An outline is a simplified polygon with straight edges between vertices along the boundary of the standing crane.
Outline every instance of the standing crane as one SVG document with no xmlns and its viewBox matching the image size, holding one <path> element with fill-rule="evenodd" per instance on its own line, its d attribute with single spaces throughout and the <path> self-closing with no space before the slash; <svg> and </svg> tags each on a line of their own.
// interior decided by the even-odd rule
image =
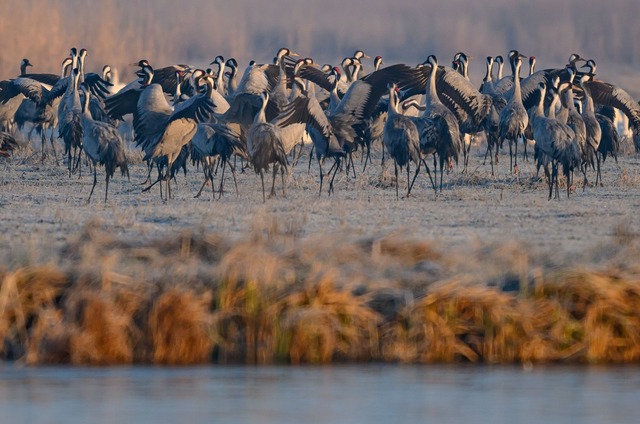
<svg viewBox="0 0 640 424">
<path fill-rule="evenodd" d="M 284 175 L 288 168 L 287 152 L 286 148 L 278 134 L 277 127 L 273 124 L 266 121 L 265 109 L 269 100 L 269 95 L 266 91 L 259 96 L 262 100 L 262 104 L 255 117 L 254 121 L 247 134 L 247 148 L 250 162 L 254 168 L 255 172 L 260 174 L 262 184 L 263 202 L 266 202 L 264 180 L 264 172 L 271 164 L 273 175 L 272 184 L 270 196 L 275 196 L 275 180 L 279 169 L 280 170 L 282 181 L 282 192 L 285 197 L 285 186 Z"/>
<path fill-rule="evenodd" d="M 570 197 L 571 185 L 571 174 L 574 168 L 580 165 L 580 155 L 579 148 L 575 140 L 575 133 L 567 125 L 560 122 L 555 118 L 555 107 L 558 100 L 558 94 L 552 90 L 553 100 L 549 109 L 549 116 L 544 116 L 544 100 L 547 89 L 544 83 L 539 84 L 540 97 L 538 105 L 533 116 L 533 132 L 540 161 L 550 161 L 552 165 L 552 172 L 550 176 L 546 166 L 545 171 L 549 185 L 549 199 L 551 199 L 555 185 L 556 198 L 559 198 L 558 187 L 558 165 L 562 164 L 567 183 L 567 196 Z"/>
<path fill-rule="evenodd" d="M 94 120 L 91 115 L 89 108 L 91 94 L 86 90 L 83 104 L 81 120 L 82 124 L 82 146 L 87 157 L 93 162 L 94 178 L 93 185 L 87 203 L 90 203 L 91 198 L 97 182 L 97 164 L 104 166 L 106 178 L 105 195 L 104 201 L 107 202 L 109 181 L 114 175 L 117 168 L 120 168 L 122 176 L 129 178 L 129 174 L 124 145 L 117 128 L 110 124 Z"/>
<path fill-rule="evenodd" d="M 172 165 L 182 151 L 183 146 L 189 142 L 196 132 L 198 123 L 207 120 L 215 107 L 211 98 L 213 90 L 213 80 L 209 75 L 199 78 L 204 81 L 206 89 L 204 93 L 198 94 L 179 104 L 174 111 L 168 103 L 162 91 L 162 87 L 157 84 L 152 84 L 141 92 L 137 105 L 138 119 L 134 126 L 136 134 L 136 142 L 146 152 L 144 160 L 167 158 L 165 175 L 167 200 L 171 198 L 170 183 Z M 151 188 L 155 182 L 144 190 L 146 191 Z M 160 181 L 160 177 L 156 182 Z"/>
<path fill-rule="evenodd" d="M 589 89 L 584 83 L 591 78 L 587 75 L 583 75 L 580 79 L 579 83 L 584 93 L 584 105 L 582 115 L 586 130 L 586 150 L 583 159 L 583 166 L 586 168 L 589 164 L 596 172 L 596 180 L 595 185 L 597 186 L 598 182 L 601 178 L 601 169 L 600 156 L 598 151 L 602 136 L 602 129 L 596 117 L 594 105 Z"/>
<path fill-rule="evenodd" d="M 389 99 L 387 120 L 384 126 L 383 135 L 383 142 L 386 149 L 394 161 L 394 166 L 396 182 L 396 198 L 399 199 L 399 178 L 398 167 L 407 169 L 407 197 L 409 197 L 416 178 L 419 172 L 422 161 L 422 157 L 420 149 L 420 136 L 416 126 L 410 117 L 401 114 L 398 110 L 399 99 L 396 97 L 399 91 L 396 84 L 390 84 L 389 89 Z M 412 181 L 410 179 L 410 162 L 416 163 L 416 170 Z"/>
<path fill-rule="evenodd" d="M 510 100 L 501 111 L 499 117 L 499 136 L 502 141 L 509 140 L 510 164 L 510 170 L 514 173 L 518 173 L 517 162 L 517 147 L 518 139 L 522 138 L 526 144 L 524 134 L 528 124 L 528 115 L 526 110 L 523 105 L 522 100 L 519 74 L 524 56 L 517 51 L 513 50 L 509 52 L 509 57 L 513 72 L 513 94 Z M 514 159 L 513 144 L 515 144 L 515 164 Z"/>
</svg>

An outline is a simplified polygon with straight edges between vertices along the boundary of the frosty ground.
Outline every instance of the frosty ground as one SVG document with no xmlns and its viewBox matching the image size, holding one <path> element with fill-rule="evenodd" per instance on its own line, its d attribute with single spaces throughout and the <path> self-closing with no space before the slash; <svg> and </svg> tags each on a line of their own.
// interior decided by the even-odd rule
<svg viewBox="0 0 640 424">
<path fill-rule="evenodd" d="M 98 168 L 98 184 L 91 203 L 86 203 L 93 179 L 85 166 L 82 176 L 68 174 L 66 167 L 50 158 L 41 163 L 39 153 L 28 148 L 16 151 L 13 157 L 0 160 L 1 259 L 4 264 L 27 260 L 44 260 L 90 223 L 117 237 L 153 239 L 166 237 L 187 229 L 240 238 L 253 231 L 272 229 L 302 237 L 320 234 L 331 234 L 373 237 L 393 235 L 434 241 L 445 250 L 493 244 L 518 243 L 524 249 L 544 255 L 560 263 L 588 260 L 598 256 L 598 249 L 619 237 L 634 237 L 637 227 L 635 215 L 640 203 L 639 157 L 633 152 L 621 155 L 617 164 L 611 157 L 603 167 L 604 187 L 581 187 L 581 175 L 576 174 L 576 190 L 568 200 L 561 186 L 560 200 L 548 200 L 545 180 L 535 178 L 535 164 L 519 159 L 520 175 L 515 177 L 508 173 L 509 153 L 501 153 L 497 176 L 491 176 L 489 163 L 482 165 L 485 147 L 474 146 L 467 173 L 459 166 L 444 176 L 445 185 L 442 194 L 435 195 L 425 173 L 418 176 L 411 198 L 396 200 L 392 163 L 387 161 L 386 170 L 380 166 L 380 153 L 375 151 L 373 162 L 363 174 L 359 157 L 355 159 L 357 178 L 338 173 L 334 195 L 328 196 L 325 190 L 318 198 L 319 177 L 315 160 L 307 173 L 308 146 L 296 168 L 287 177 L 286 197 L 282 196 L 279 177 L 276 184 L 278 196 L 263 203 L 259 176 L 249 169 L 238 175 L 239 196 L 235 194 L 232 181 L 228 173 L 223 196 L 212 201 L 211 188 L 207 186 L 200 198 L 193 198 L 203 181 L 202 172 L 191 166 L 186 177 L 181 173 L 172 184 L 173 200 L 162 201 L 157 188 L 143 194 L 141 184 L 146 178 L 146 165 L 139 160 L 139 153 L 131 150 L 130 181 L 117 175 L 111 182 L 108 202 L 104 202 L 104 173 Z M 406 175 L 403 171 L 400 180 L 401 198 L 406 189 Z M 266 178 L 267 191 L 271 180 L 269 173 Z"/>
</svg>

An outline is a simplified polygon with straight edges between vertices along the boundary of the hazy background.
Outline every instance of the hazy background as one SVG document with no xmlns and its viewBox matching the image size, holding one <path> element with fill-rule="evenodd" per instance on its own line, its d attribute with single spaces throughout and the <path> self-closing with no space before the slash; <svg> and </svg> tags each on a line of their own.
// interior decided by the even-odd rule
<svg viewBox="0 0 640 424">
<path fill-rule="evenodd" d="M 471 65 L 473 76 L 480 79 L 485 55 L 505 54 L 511 47 L 538 58 L 540 67 L 561 66 L 572 52 L 596 59 L 600 75 L 630 84 L 640 64 L 640 0 L 581 1 L 573 0 L 450 0 L 446 2 L 429 0 L 374 0 L 362 1 L 340 0 L 272 0 L 261 2 L 254 0 L 99 0 L 0 0 L 0 38 L 3 49 L 0 59 L 0 79 L 17 75 L 20 60 L 27 56 L 35 66 L 32 71 L 59 73 L 60 64 L 72 45 L 89 49 L 88 69 L 97 70 L 107 63 L 118 68 L 123 79 L 132 77 L 125 64 L 145 58 L 158 67 L 176 63 L 185 63 L 202 66 L 210 62 L 217 55 L 236 57 L 243 68 L 251 58 L 263 62 L 270 61 L 279 47 L 287 46 L 304 56 L 312 56 L 319 62 L 336 63 L 359 47 L 371 56 L 382 55 L 388 64 L 401 61 L 411 64 L 421 62 L 432 52 L 448 64 L 455 52 L 461 50 L 477 58 Z M 635 87 L 624 87 L 633 92 Z"/>
</svg>

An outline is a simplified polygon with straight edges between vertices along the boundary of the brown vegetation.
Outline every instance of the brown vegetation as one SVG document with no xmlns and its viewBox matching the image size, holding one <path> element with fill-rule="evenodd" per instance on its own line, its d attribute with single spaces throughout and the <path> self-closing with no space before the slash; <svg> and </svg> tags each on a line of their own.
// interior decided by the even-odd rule
<svg viewBox="0 0 640 424">
<path fill-rule="evenodd" d="M 302 237 L 281 231 L 269 223 L 257 227 L 244 239 L 235 240 L 194 230 L 154 241 L 127 241 L 109 236 L 90 224 L 60 252 L 55 264 L 30 264 L 0 271 L 0 356 L 29 363 L 112 364 L 145 363 L 162 364 L 225 363 L 320 363 L 354 361 L 418 362 L 473 362 L 496 363 L 533 362 L 623 363 L 640 361 L 640 272 L 632 266 L 624 270 L 562 269 L 546 267 L 543 260 L 528 257 L 516 246 L 478 246 L 475 262 L 426 241 L 394 236 L 371 239 L 342 236 Z M 637 255 L 636 239 L 619 238 L 612 243 L 617 258 Z M 499 264 L 502 275 L 498 275 L 487 263 Z"/>
<path fill-rule="evenodd" d="M 236 57 L 242 66 L 252 59 L 269 62 L 278 48 L 285 45 L 306 56 L 312 56 L 319 62 L 338 62 L 359 47 L 373 56 L 380 54 L 390 63 L 401 61 L 415 63 L 423 61 L 431 53 L 448 58 L 461 49 L 477 58 L 506 53 L 512 47 L 539 58 L 539 68 L 561 66 L 572 51 L 596 59 L 603 77 L 629 90 L 634 90 L 634 85 L 622 80 L 617 67 L 637 65 L 640 54 L 640 29 L 636 23 L 640 8 L 636 0 L 612 0 L 608 2 L 587 2 L 575 0 L 512 1 L 508 0 L 488 0 L 472 4 L 466 0 L 455 0 L 447 2 L 406 0 L 369 0 L 365 8 L 357 1 L 327 0 L 322 2 L 278 0 L 263 3 L 247 0 L 228 2 L 208 0 L 190 0 L 183 2 L 140 0 L 104 0 L 88 4 L 83 0 L 0 0 L 2 19 L 0 29 L 3 51 L 0 61 L 0 79 L 16 76 L 21 58 L 29 57 L 36 72 L 59 72 L 60 64 L 72 45 L 89 49 L 89 69 L 94 72 L 107 63 L 119 69 L 122 79 L 132 79 L 126 64 L 145 58 L 157 67 L 177 63 L 188 63 L 203 67 L 219 54 Z M 472 71 L 480 78 L 485 67 L 474 61 Z"/>
</svg>

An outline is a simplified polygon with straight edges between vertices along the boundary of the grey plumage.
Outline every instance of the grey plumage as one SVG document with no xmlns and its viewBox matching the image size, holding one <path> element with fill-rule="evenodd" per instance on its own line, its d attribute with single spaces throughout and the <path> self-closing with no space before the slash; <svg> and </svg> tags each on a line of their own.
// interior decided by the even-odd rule
<svg viewBox="0 0 640 424">
<path fill-rule="evenodd" d="M 282 177 L 282 185 L 283 197 L 285 193 L 284 175 L 288 168 L 288 162 L 287 158 L 288 152 L 279 136 L 277 126 L 266 121 L 265 112 L 266 106 L 269 100 L 269 93 L 263 92 L 260 97 L 262 103 L 247 134 L 247 148 L 250 162 L 254 168 L 255 172 L 260 174 L 262 184 L 263 202 L 266 202 L 264 183 L 264 171 L 268 170 L 269 166 L 272 166 L 273 176 L 271 192 L 271 196 L 275 196 L 275 180 L 279 169 Z"/>
<path fill-rule="evenodd" d="M 432 120 L 436 126 L 438 135 L 435 150 L 439 160 L 441 178 L 440 179 L 440 190 L 442 193 L 444 165 L 446 162 L 451 169 L 453 160 L 457 163 L 463 147 L 458 121 L 453 112 L 441 102 L 436 89 L 436 76 L 438 69 L 438 65 L 437 58 L 431 54 L 427 60 L 427 69 L 430 68 L 429 72 L 429 76 L 425 99 L 426 105 L 424 116 Z"/>
<path fill-rule="evenodd" d="M 90 93 L 86 92 L 83 107 L 81 119 L 82 127 L 82 145 L 86 155 L 93 162 L 94 174 L 94 179 L 92 188 L 87 202 L 89 203 L 97 182 L 97 165 L 99 164 L 104 167 L 106 181 L 104 202 L 107 202 L 108 194 L 109 180 L 113 177 L 117 168 L 120 168 L 122 177 L 129 176 L 128 166 L 124 148 L 124 144 L 117 129 L 112 125 L 107 123 L 94 120 L 91 115 L 89 108 L 90 100 Z"/>
<path fill-rule="evenodd" d="M 534 113 L 533 120 L 533 131 L 536 142 L 536 158 L 544 163 L 551 162 L 552 168 L 552 172 L 550 176 L 548 170 L 545 166 L 545 173 L 547 177 L 549 185 L 549 200 L 552 197 L 554 184 L 556 189 L 556 198 L 559 198 L 558 189 L 558 165 L 561 164 L 567 181 L 567 195 L 569 198 L 571 187 L 571 174 L 574 168 L 580 165 L 580 153 L 579 148 L 575 139 L 575 134 L 571 128 L 555 119 L 555 114 L 554 110 L 556 101 L 558 100 L 557 93 L 554 93 L 554 99 L 551 104 L 549 117 L 544 115 L 544 97 L 546 92 L 546 88 L 544 84 L 540 84 L 539 89 L 541 93 L 539 104 Z"/>
<path fill-rule="evenodd" d="M 501 140 L 508 140 L 510 153 L 510 169 L 517 174 L 517 145 L 518 139 L 522 137 L 525 142 L 524 134 L 528 124 L 528 114 L 522 103 L 521 91 L 519 74 L 521 67 L 523 55 L 513 49 L 509 54 L 509 58 L 512 66 L 513 74 L 513 95 L 505 107 L 500 111 L 499 120 L 499 136 Z M 515 142 L 515 164 L 514 161 L 514 153 L 512 149 Z"/>
<path fill-rule="evenodd" d="M 165 175 L 167 200 L 171 197 L 170 186 L 170 175 L 171 167 L 184 147 L 191 139 L 195 133 L 199 122 L 207 121 L 215 107 L 210 97 L 213 90 L 213 81 L 210 76 L 202 77 L 205 83 L 206 91 L 190 98 L 186 101 L 179 104 L 174 110 L 167 102 L 160 85 L 152 84 L 141 93 L 137 106 L 138 119 L 134 124 L 136 135 L 135 139 L 138 146 L 142 147 L 145 153 L 144 160 L 167 158 Z"/>
<path fill-rule="evenodd" d="M 215 196 L 215 190 L 213 180 L 215 164 L 219 162 L 222 162 L 222 171 L 219 194 L 221 196 L 223 192 L 223 188 L 225 168 L 228 166 L 231 170 L 236 190 L 236 195 L 238 192 L 235 170 L 230 161 L 231 155 L 237 155 L 245 159 L 249 159 L 246 148 L 246 140 L 243 140 L 239 125 L 235 124 L 219 123 L 215 124 L 207 123 L 200 123 L 194 136 L 191 142 L 192 150 L 192 159 L 194 162 L 199 161 L 202 165 L 205 179 L 201 188 L 195 197 L 199 197 L 207 182 L 210 181 L 212 188 L 213 195 Z"/>
<path fill-rule="evenodd" d="M 422 155 L 420 149 L 420 136 L 416 126 L 410 117 L 400 114 L 398 110 L 397 87 L 395 84 L 391 84 L 389 90 L 389 97 L 388 114 L 383 133 L 383 142 L 387 152 L 393 158 L 396 182 L 396 198 L 399 198 L 399 177 L 398 168 L 406 167 L 407 171 L 407 197 L 410 195 L 413 184 L 419 172 L 422 161 Z M 412 162 L 416 165 L 416 169 L 414 177 L 410 182 L 410 163 Z"/>
<path fill-rule="evenodd" d="M 601 179 L 600 160 L 600 156 L 598 152 L 600 146 L 602 135 L 602 130 L 595 114 L 594 104 L 588 87 L 584 84 L 588 77 L 584 76 L 579 82 L 584 94 L 584 104 L 582 116 L 585 126 L 586 134 L 586 138 L 585 142 L 586 146 L 585 156 L 583 159 L 585 167 L 590 165 L 596 172 L 596 186 Z"/>
</svg>

